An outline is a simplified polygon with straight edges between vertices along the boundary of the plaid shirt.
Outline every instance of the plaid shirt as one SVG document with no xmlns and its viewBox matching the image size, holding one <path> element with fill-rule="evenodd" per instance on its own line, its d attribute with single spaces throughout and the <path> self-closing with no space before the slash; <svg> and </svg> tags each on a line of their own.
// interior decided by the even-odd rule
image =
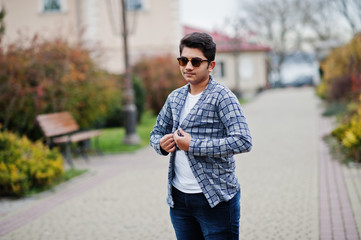
<svg viewBox="0 0 361 240">
<path fill-rule="evenodd" d="M 250 151 L 252 146 L 252 140 L 246 119 L 244 116 L 239 102 L 233 93 L 227 88 L 216 82 L 210 77 L 209 83 L 198 101 L 181 124 L 179 122 L 180 114 L 188 93 L 189 84 L 173 91 L 168 97 L 163 107 L 158 116 L 156 123 L 150 137 L 150 145 L 161 155 L 169 154 L 160 148 L 160 139 L 166 134 L 173 133 L 180 127 L 186 132 L 191 135 L 191 140 L 187 154 L 191 169 L 211 207 L 215 206 L 222 201 L 229 201 L 240 190 L 240 186 L 234 172 L 235 168 L 234 154 L 246 152 Z M 174 162 L 176 151 L 171 153 L 168 176 L 168 195 L 167 202 L 172 208 L 174 205 L 171 192 L 172 187 L 171 183 L 174 176 Z"/>
</svg>

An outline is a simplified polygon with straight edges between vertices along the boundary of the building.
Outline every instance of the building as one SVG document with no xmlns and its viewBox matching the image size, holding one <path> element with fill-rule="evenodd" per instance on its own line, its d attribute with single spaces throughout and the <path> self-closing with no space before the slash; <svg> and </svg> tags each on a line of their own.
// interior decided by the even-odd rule
<svg viewBox="0 0 361 240">
<path fill-rule="evenodd" d="M 248 41 L 240 37 L 238 38 L 232 38 L 223 33 L 217 32 L 208 32 L 201 29 L 186 26 L 183 30 L 185 34 L 197 31 L 200 32 L 206 32 L 212 36 L 217 45 L 216 66 L 212 74 L 217 81 L 228 87 L 240 97 L 249 97 L 268 87 L 268 59 L 267 55 L 270 50 L 270 48 L 266 46 Z"/>
<path fill-rule="evenodd" d="M 102 68 L 113 73 L 124 73 L 124 50 L 122 38 L 123 31 L 122 27 L 121 0 L 0 0 L 0 5 L 6 9 L 5 23 L 6 29 L 3 40 L 4 44 L 15 41 L 19 38 L 19 33 L 30 37 L 37 33 L 43 38 L 52 38 L 61 37 L 72 43 L 82 42 L 92 49 L 97 49 L 101 57 L 98 62 Z M 170 54 L 177 57 L 179 41 L 183 34 L 196 31 L 205 31 L 187 26 L 182 28 L 179 18 L 179 0 L 126 0 L 128 25 L 128 40 L 131 64 L 145 56 Z M 219 82 L 227 86 L 236 93 L 246 95 L 253 94 L 267 87 L 267 53 L 270 48 L 239 38 L 233 38 L 218 32 L 208 32 L 214 39 L 217 44 L 217 65 L 213 74 Z"/>
<path fill-rule="evenodd" d="M 4 7 L 6 11 L 5 22 L 6 30 L 3 42 L 5 43 L 18 40 L 19 32 L 23 35 L 32 36 L 36 33 L 45 38 L 53 38 L 60 36 L 72 43 L 83 42 L 90 47 L 96 46 L 101 52 L 101 58 L 99 62 L 104 69 L 114 73 L 120 73 L 124 71 L 122 29 L 121 0 L 7 0 L 0 0 L 0 6 Z M 178 0 L 126 0 L 128 25 L 130 61 L 133 63 L 143 56 L 148 55 L 172 53 L 176 55 L 182 31 L 179 19 L 179 7 Z"/>
</svg>

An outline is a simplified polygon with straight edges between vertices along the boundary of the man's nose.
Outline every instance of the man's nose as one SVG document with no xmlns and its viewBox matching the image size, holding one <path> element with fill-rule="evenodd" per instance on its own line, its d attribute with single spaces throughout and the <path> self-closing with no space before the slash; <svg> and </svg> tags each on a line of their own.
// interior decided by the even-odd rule
<svg viewBox="0 0 361 240">
<path fill-rule="evenodd" d="M 191 61 L 188 61 L 186 65 L 186 69 L 193 69 L 193 65 L 192 65 Z"/>
</svg>

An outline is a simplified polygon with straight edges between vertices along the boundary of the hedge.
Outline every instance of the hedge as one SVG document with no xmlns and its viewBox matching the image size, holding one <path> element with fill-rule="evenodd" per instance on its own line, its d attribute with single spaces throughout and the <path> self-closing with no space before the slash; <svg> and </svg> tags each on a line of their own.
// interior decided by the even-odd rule
<svg viewBox="0 0 361 240">
<path fill-rule="evenodd" d="M 333 130 L 331 135 L 336 138 L 346 159 L 350 159 L 356 162 L 361 162 L 361 34 L 358 34 L 347 44 L 332 51 L 325 61 L 321 65 L 322 69 L 324 73 L 322 83 L 318 86 L 317 91 L 320 96 L 330 103 L 339 102 L 347 102 L 347 112 L 338 118 L 338 126 Z"/>
<path fill-rule="evenodd" d="M 51 185 L 55 179 L 63 174 L 63 158 L 59 152 L 55 149 L 51 150 L 40 141 L 33 143 L 26 136 L 18 137 L 16 134 L 5 131 L 0 133 L 0 196 L 22 196 L 30 189 L 34 187 L 42 187 Z"/>
<path fill-rule="evenodd" d="M 71 45 L 61 38 L 53 40 L 42 40 L 36 34 L 32 39 L 21 38 L 17 41 L 5 46 L 0 44 L 0 110 L 0 122 L 3 130 L 6 129 L 21 135 L 25 134 L 34 141 L 42 136 L 36 122 L 37 114 L 65 111 L 70 111 L 79 124 L 81 128 L 91 128 L 102 119 L 107 118 L 107 114 L 116 108 L 122 107 L 122 94 L 119 77 L 108 74 L 97 67 L 96 62 L 91 58 L 92 51 L 80 44 Z"/>
</svg>

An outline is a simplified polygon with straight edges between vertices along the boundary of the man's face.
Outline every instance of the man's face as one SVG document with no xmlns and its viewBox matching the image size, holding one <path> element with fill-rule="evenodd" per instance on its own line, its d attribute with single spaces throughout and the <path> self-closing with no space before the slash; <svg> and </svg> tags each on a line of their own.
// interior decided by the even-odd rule
<svg viewBox="0 0 361 240">
<path fill-rule="evenodd" d="M 190 83 L 190 84 L 195 86 L 204 84 L 205 81 L 208 81 L 210 72 L 212 72 L 215 65 L 214 61 L 209 64 L 208 63 L 210 62 L 204 61 L 202 62 L 199 67 L 194 67 L 191 62 L 192 61 L 188 61 L 188 63 L 184 66 L 180 66 L 180 70 L 185 80 Z M 200 49 L 184 47 L 182 52 L 181 57 L 186 57 L 187 59 L 198 58 L 205 60 L 207 60 L 206 58 Z"/>
</svg>

